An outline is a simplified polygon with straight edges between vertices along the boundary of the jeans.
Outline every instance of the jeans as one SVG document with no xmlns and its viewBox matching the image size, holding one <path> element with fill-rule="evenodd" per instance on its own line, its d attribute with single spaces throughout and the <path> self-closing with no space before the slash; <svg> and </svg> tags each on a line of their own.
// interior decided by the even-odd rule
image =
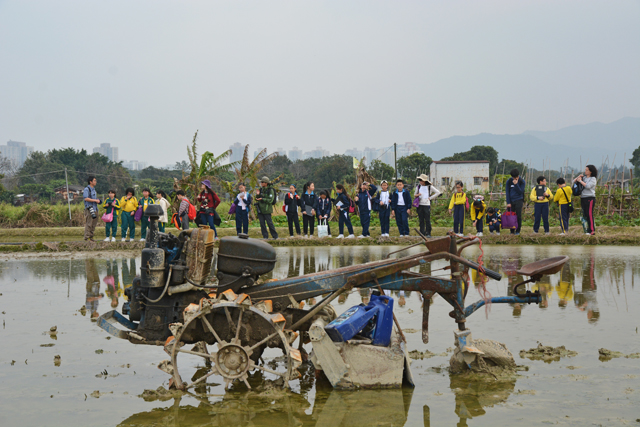
<svg viewBox="0 0 640 427">
<path fill-rule="evenodd" d="M 268 231 L 269 231 L 274 239 L 278 238 L 277 232 L 273 223 L 271 214 L 263 214 L 259 213 L 258 216 L 261 228 L 261 232 L 264 239 L 267 239 L 269 236 Z M 268 226 L 268 230 L 267 229 Z"/>
<path fill-rule="evenodd" d="M 118 226 L 117 216 L 114 216 L 112 221 L 108 223 L 105 223 L 105 231 L 106 237 L 110 237 L 110 235 L 115 238 L 117 234 L 117 230 Z"/>
<path fill-rule="evenodd" d="M 310 234 L 310 235 L 314 235 L 315 220 L 315 216 L 311 216 L 303 214 L 302 216 L 303 218 L 303 230 L 305 235 Z M 308 234 L 308 230 L 310 231 Z"/>
<path fill-rule="evenodd" d="M 131 240 L 135 239 L 135 225 L 134 216 L 135 212 L 122 212 L 121 217 L 121 236 L 123 239 L 127 237 L 127 231 L 128 229 L 130 241 Z"/>
<path fill-rule="evenodd" d="M 236 228 L 237 234 L 243 233 L 248 234 L 249 219 L 248 210 L 243 210 L 238 206 L 236 209 L 235 217 L 236 219 Z"/>
<path fill-rule="evenodd" d="M 511 201 L 511 209 L 516 213 L 517 217 L 517 223 L 518 225 L 516 229 L 511 229 L 511 234 L 520 233 L 522 224 L 522 210 L 524 202 L 523 200 L 519 200 L 515 201 Z"/>
<path fill-rule="evenodd" d="M 587 221 L 587 233 L 595 233 L 595 226 L 593 214 L 594 210 L 595 202 L 595 197 L 587 197 L 585 198 L 581 198 L 581 202 L 582 214 L 583 218 Z"/>
<path fill-rule="evenodd" d="M 549 233 L 549 203 L 535 203 L 534 210 L 534 224 L 533 229 L 536 234 L 539 230 L 540 224 L 540 220 L 542 219 L 544 226 L 544 231 Z"/>
<path fill-rule="evenodd" d="M 362 232 L 361 234 L 366 237 L 366 236 L 370 236 L 369 228 L 370 222 L 371 212 L 369 211 L 363 212 L 365 211 L 361 211 L 360 214 L 360 219 L 362 228 Z"/>
<path fill-rule="evenodd" d="M 208 225 L 213 231 L 214 229 L 215 237 L 217 237 L 217 232 L 214 221 L 214 216 L 205 212 L 199 212 L 198 215 L 199 215 L 200 223 L 203 225 Z"/>
<path fill-rule="evenodd" d="M 465 209 L 465 205 L 459 204 L 461 205 L 454 205 L 453 211 L 454 229 L 454 233 L 459 234 L 464 234 L 464 227 Z"/>
<path fill-rule="evenodd" d="M 390 217 L 391 209 L 387 207 L 388 208 L 385 208 L 381 207 L 379 213 L 379 218 L 381 226 L 381 234 L 389 234 L 390 224 Z"/>
<path fill-rule="evenodd" d="M 350 218 L 348 213 L 343 211 L 344 210 L 340 210 L 339 213 L 339 234 L 342 235 L 344 234 L 344 225 L 346 224 L 349 232 L 349 236 L 353 234 L 353 229 Z"/>
<path fill-rule="evenodd" d="M 560 205 L 559 206 L 559 214 L 560 220 L 561 230 L 563 233 L 567 233 L 569 229 L 569 219 L 570 215 L 569 210 L 569 205 L 567 204 L 562 204 Z"/>
<path fill-rule="evenodd" d="M 149 217 L 143 215 L 140 222 L 141 222 L 141 237 L 142 239 L 146 239 L 147 232 L 147 228 L 150 226 Z"/>
<path fill-rule="evenodd" d="M 417 209 L 418 217 L 419 217 L 420 231 L 423 235 L 431 235 L 432 230 L 430 218 L 430 206 L 423 205 L 419 205 Z"/>
<path fill-rule="evenodd" d="M 395 210 L 396 223 L 398 227 L 400 235 L 401 236 L 409 235 L 408 214 L 406 206 L 401 206 Z"/>
<path fill-rule="evenodd" d="M 296 235 L 300 235 L 301 232 L 299 220 L 297 213 L 291 215 L 287 215 L 288 226 L 289 230 L 290 237 L 294 237 L 293 230 L 293 228 L 295 224 Z"/>
</svg>

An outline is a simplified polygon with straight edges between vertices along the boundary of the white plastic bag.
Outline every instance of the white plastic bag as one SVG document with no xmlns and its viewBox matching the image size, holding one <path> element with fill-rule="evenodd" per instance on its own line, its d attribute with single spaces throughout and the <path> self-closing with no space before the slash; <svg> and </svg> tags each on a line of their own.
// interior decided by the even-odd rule
<svg viewBox="0 0 640 427">
<path fill-rule="evenodd" d="M 318 237 L 321 238 L 328 237 L 329 233 L 328 232 L 328 226 L 326 218 L 319 223 L 317 227 L 318 231 Z"/>
</svg>

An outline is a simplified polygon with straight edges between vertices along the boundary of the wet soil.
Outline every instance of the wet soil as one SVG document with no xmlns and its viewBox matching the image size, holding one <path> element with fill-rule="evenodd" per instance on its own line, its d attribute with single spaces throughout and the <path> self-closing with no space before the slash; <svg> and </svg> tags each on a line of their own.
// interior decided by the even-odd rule
<svg viewBox="0 0 640 427">
<path fill-rule="evenodd" d="M 532 360 L 541 360 L 545 362 L 559 361 L 561 358 L 568 357 L 573 357 L 579 354 L 577 352 L 566 349 L 564 345 L 556 347 L 546 346 L 540 343 L 539 343 L 537 347 L 526 350 L 521 350 L 519 354 L 521 358 L 526 358 Z"/>
</svg>

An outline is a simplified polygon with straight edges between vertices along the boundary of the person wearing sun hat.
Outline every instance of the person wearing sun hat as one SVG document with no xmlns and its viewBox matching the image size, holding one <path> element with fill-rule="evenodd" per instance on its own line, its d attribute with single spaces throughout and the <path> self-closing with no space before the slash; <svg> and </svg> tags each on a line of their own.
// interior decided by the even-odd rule
<svg viewBox="0 0 640 427">
<path fill-rule="evenodd" d="M 211 189 L 211 182 L 207 179 L 201 182 L 201 191 L 197 198 L 197 202 L 201 205 L 198 214 L 201 224 L 207 225 L 214 230 L 215 236 L 217 239 L 217 232 L 214 221 L 215 214 L 215 210 L 221 201 L 217 194 Z"/>
<path fill-rule="evenodd" d="M 426 237 L 430 238 L 432 229 L 430 217 L 430 209 L 431 201 L 438 197 L 441 193 L 438 189 L 433 186 L 426 174 L 422 174 L 417 177 L 419 184 L 415 187 L 414 198 L 419 198 L 419 204 L 417 208 L 418 218 L 419 216 L 420 232 Z"/>
</svg>

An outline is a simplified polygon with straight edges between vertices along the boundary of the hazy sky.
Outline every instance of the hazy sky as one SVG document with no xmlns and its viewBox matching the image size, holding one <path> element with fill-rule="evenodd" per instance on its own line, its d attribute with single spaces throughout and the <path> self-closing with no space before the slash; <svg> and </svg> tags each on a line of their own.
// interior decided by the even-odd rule
<svg viewBox="0 0 640 427">
<path fill-rule="evenodd" d="M 161 166 L 186 158 L 186 145 L 199 128 L 201 147 L 217 154 L 236 141 L 270 149 L 298 147 L 308 150 L 319 146 L 338 153 L 355 146 L 383 147 L 395 142 L 429 143 L 448 136 L 481 133 L 519 133 L 525 130 L 548 130 L 595 121 L 610 122 L 626 116 L 640 116 L 640 1 L 537 0 L 473 1 L 207 1 L 61 1 L 0 1 L 0 144 L 10 139 L 26 142 L 40 150 L 69 146 L 90 149 L 105 141 L 119 147 L 121 159 L 139 159 Z"/>
</svg>

